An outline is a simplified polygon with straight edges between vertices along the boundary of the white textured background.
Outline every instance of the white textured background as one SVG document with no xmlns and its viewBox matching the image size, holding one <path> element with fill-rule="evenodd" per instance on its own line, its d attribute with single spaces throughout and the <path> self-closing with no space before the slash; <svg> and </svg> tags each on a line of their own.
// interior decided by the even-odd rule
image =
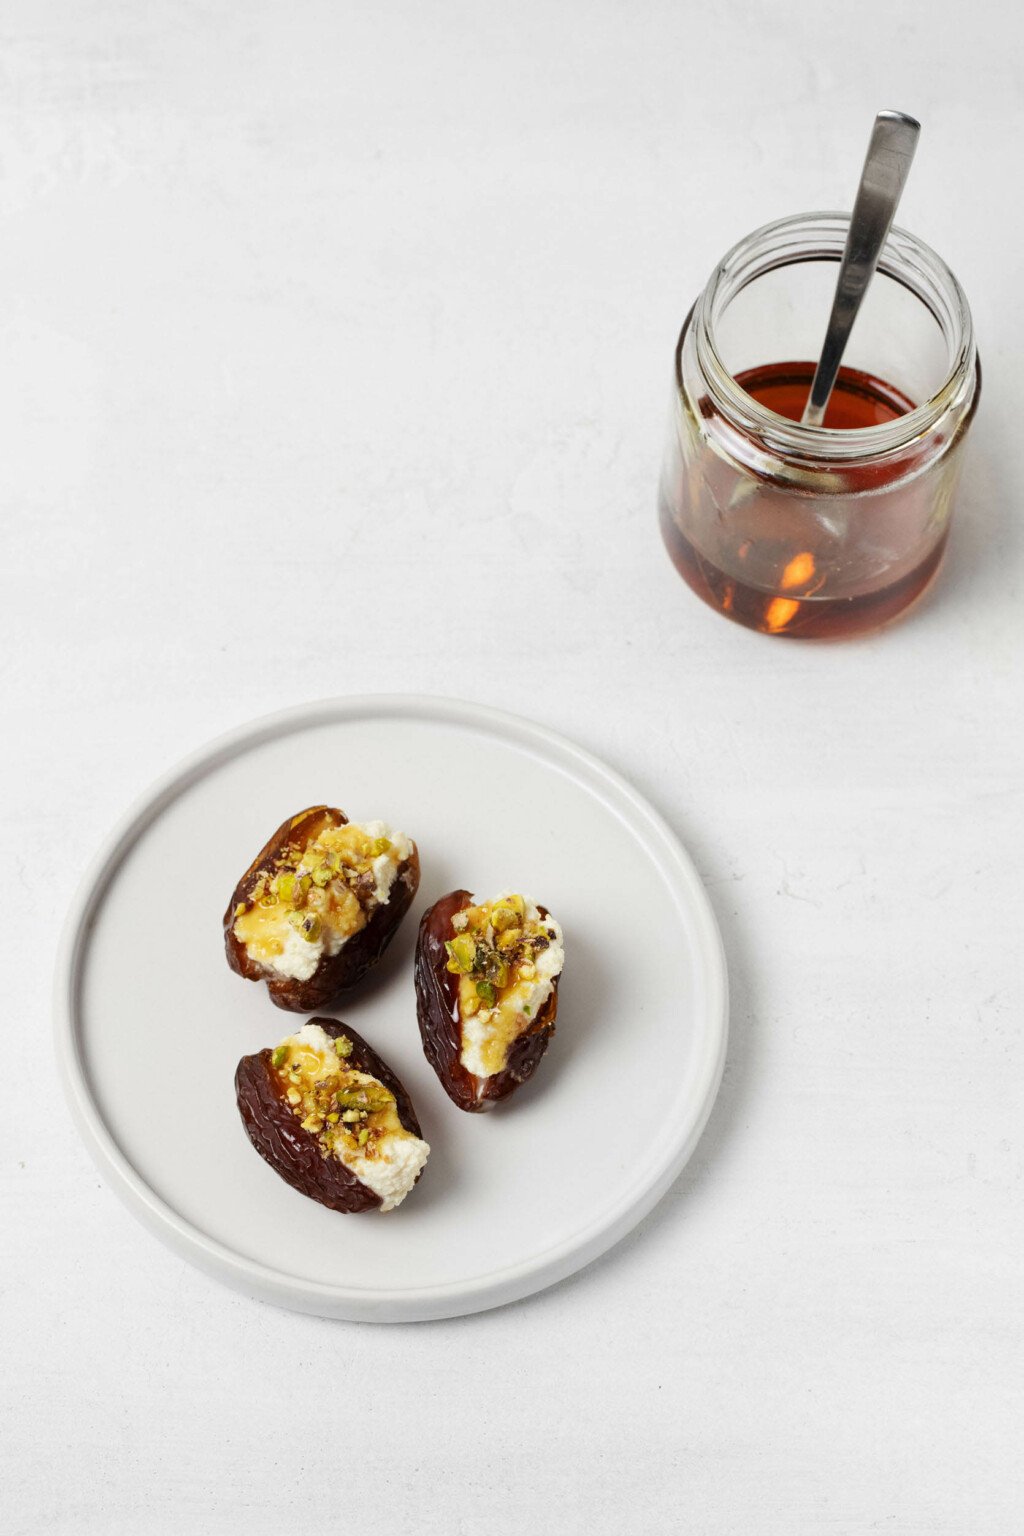
<svg viewBox="0 0 1024 1536">
<path fill-rule="evenodd" d="M 3 925 L 1 1512 L 11 1535 L 379 1530 L 426 1535 L 895 1532 L 1007 1536 L 1023 1528 L 1022 1424 L 1021 662 L 1021 12 L 1000 3 L 440 3 L 214 3 L 6 0 L 0 13 L 0 391 Z M 389 1329 L 336 1325 L 279 1312 L 224 1291 L 162 1250 L 103 1187 L 66 1123 L 48 1046 L 54 935 L 83 866 L 128 801 L 188 749 L 250 716 L 324 693 L 434 690 L 497 703 L 563 729 L 632 777 L 678 827 L 705 875 L 727 943 L 734 999 L 730 1056 L 718 1105 L 694 1163 L 636 1235 L 580 1277 L 522 1305 L 458 1322 Z M 862 642 L 814 647 L 768 640 L 726 624 L 687 594 L 661 551 L 652 510 L 675 331 L 715 259 L 736 237 L 776 214 L 849 203 L 874 110 L 911 110 L 926 127 L 900 219 L 947 255 L 972 298 L 985 368 L 985 391 L 950 555 L 935 591 L 902 625 Z"/>
</svg>

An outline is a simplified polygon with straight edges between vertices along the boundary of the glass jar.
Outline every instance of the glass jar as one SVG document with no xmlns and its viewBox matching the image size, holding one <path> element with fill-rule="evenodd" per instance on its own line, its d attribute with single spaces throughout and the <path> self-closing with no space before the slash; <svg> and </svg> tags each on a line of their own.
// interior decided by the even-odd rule
<svg viewBox="0 0 1024 1536">
<path fill-rule="evenodd" d="M 891 231 L 850 340 L 824 427 L 803 426 L 798 420 L 819 353 L 849 222 L 847 214 L 815 213 L 782 219 L 751 234 L 727 253 L 687 317 L 677 347 L 674 403 L 659 495 L 662 533 L 672 560 L 693 590 L 719 612 L 762 632 L 804 637 L 849 635 L 873 628 L 904 610 L 927 586 L 942 560 L 967 429 L 979 400 L 980 375 L 968 303 L 953 273 L 931 249 L 903 230 Z"/>
</svg>

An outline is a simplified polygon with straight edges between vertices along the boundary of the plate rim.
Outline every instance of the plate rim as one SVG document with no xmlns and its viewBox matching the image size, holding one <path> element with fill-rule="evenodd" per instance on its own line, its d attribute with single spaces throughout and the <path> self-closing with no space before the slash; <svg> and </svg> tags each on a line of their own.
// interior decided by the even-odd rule
<svg viewBox="0 0 1024 1536">
<path fill-rule="evenodd" d="M 561 733 L 522 716 L 479 703 L 436 694 L 365 693 L 312 700 L 259 716 L 216 736 L 187 754 L 137 796 L 101 844 L 80 880 L 64 922 L 57 951 L 53 995 L 54 1044 L 61 1084 L 81 1139 L 106 1183 L 148 1230 L 198 1268 L 248 1295 L 294 1310 L 350 1321 L 424 1321 L 473 1314 L 533 1295 L 584 1268 L 630 1233 L 660 1200 L 688 1162 L 707 1123 L 722 1079 L 728 1042 L 728 982 L 723 941 L 711 903 L 690 854 L 668 822 L 628 780 L 600 758 Z M 550 766 L 573 766 L 573 780 L 592 790 L 596 780 L 626 802 L 631 812 L 630 831 L 638 836 L 637 819 L 655 842 L 639 838 L 648 858 L 657 849 L 664 872 L 686 892 L 688 910 L 696 917 L 701 967 L 708 995 L 702 1049 L 693 1096 L 699 1107 L 686 1132 L 651 1172 L 645 1167 L 640 1189 L 632 1185 L 612 1209 L 541 1253 L 470 1280 L 379 1290 L 304 1279 L 243 1255 L 185 1218 L 150 1187 L 116 1142 L 91 1091 L 79 1054 L 76 1034 L 81 973 L 96 912 L 123 859 L 155 819 L 197 779 L 254 746 L 316 725 L 370 715 L 485 728 L 490 735 L 537 748 Z"/>
</svg>

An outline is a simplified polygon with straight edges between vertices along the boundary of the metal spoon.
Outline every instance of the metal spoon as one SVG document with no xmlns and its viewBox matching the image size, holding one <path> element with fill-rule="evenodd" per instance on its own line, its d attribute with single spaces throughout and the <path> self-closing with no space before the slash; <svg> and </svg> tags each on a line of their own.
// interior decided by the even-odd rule
<svg viewBox="0 0 1024 1536">
<path fill-rule="evenodd" d="M 801 422 L 805 425 L 821 426 L 852 327 L 877 265 L 909 173 L 920 132 L 920 124 L 910 116 L 896 111 L 882 111 L 876 116 L 850 222 L 825 339 Z"/>
</svg>

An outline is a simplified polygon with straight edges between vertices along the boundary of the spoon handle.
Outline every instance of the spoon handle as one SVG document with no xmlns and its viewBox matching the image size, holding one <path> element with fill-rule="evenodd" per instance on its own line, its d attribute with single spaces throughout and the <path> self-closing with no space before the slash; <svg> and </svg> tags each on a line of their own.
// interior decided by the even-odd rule
<svg viewBox="0 0 1024 1536">
<path fill-rule="evenodd" d="M 804 425 L 821 426 L 853 324 L 872 277 L 895 214 L 911 166 L 920 133 L 920 124 L 913 118 L 895 111 L 882 111 L 876 116 L 851 218 L 826 335 L 802 420 Z"/>
</svg>

